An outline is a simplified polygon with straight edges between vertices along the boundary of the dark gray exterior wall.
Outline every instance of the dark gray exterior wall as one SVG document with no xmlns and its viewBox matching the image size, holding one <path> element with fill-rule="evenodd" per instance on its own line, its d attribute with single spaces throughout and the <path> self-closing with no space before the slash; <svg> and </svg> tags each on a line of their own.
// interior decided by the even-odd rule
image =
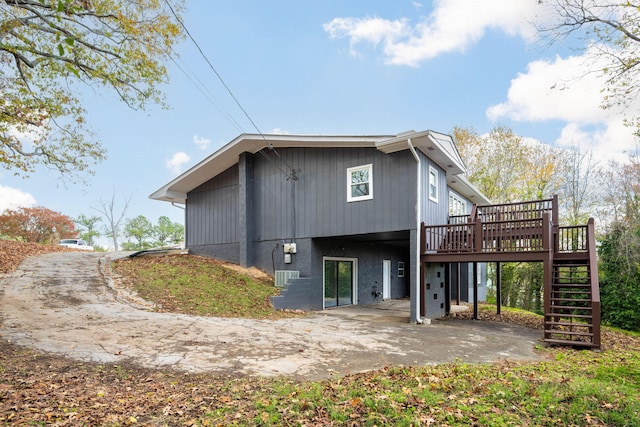
<svg viewBox="0 0 640 427">
<path fill-rule="evenodd" d="M 230 262 L 239 263 L 239 223 L 238 219 L 239 211 L 239 180 L 238 165 L 235 165 L 216 177 L 193 190 L 188 195 L 185 214 L 186 236 L 186 246 L 194 253 L 213 257 Z"/>
<path fill-rule="evenodd" d="M 388 231 L 406 230 L 415 227 L 415 172 L 415 161 L 407 151 L 387 155 L 374 148 L 291 148 L 278 150 L 279 158 L 269 152 L 272 162 L 255 155 L 255 209 L 259 214 L 256 223 L 256 240 L 292 239 L 349 235 Z M 367 164 L 373 164 L 373 200 L 347 203 L 347 168 Z M 297 180 L 288 179 L 278 168 L 288 171 L 290 167 L 296 170 Z"/>
<path fill-rule="evenodd" d="M 386 155 L 374 148 L 287 148 L 273 152 L 265 150 L 269 160 L 258 154 L 243 154 L 238 164 L 188 194 L 186 215 L 187 233 L 187 246 L 192 252 L 238 263 L 248 263 L 269 272 L 282 269 L 299 271 L 301 277 L 311 278 L 312 283 L 300 281 L 301 285 L 310 286 L 315 290 L 308 294 L 307 307 L 322 307 L 323 256 L 358 258 L 358 304 L 369 304 L 377 300 L 372 288 L 382 291 L 382 260 L 390 259 L 392 263 L 391 297 L 395 298 L 408 296 L 415 290 L 409 285 L 418 279 L 416 267 L 416 161 L 409 150 Z M 421 220 L 428 224 L 446 223 L 448 216 L 448 194 L 445 172 L 418 150 L 421 161 Z M 347 203 L 347 168 L 373 164 L 373 200 Z M 423 296 L 427 303 L 427 317 L 438 317 L 445 294 L 437 288 Z M 437 203 L 428 199 L 429 165 L 439 170 L 439 199 Z M 407 232 L 406 244 L 386 244 L 384 232 Z M 284 264 L 283 244 L 295 240 L 298 249 L 290 264 Z M 348 237 L 368 234 L 378 235 L 379 242 L 364 244 Z M 405 262 L 405 277 L 397 278 L 398 262 Z M 416 304 L 411 305 L 411 319 L 416 319 Z M 434 291 L 443 293 L 434 298 Z"/>
</svg>

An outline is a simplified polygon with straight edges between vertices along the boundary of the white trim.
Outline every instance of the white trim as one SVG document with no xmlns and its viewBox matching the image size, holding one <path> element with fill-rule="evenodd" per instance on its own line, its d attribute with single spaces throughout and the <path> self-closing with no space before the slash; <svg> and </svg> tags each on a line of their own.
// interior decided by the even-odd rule
<svg viewBox="0 0 640 427">
<path fill-rule="evenodd" d="M 391 267 L 392 267 L 391 260 L 385 259 L 383 262 L 383 266 L 382 289 L 382 299 L 387 300 L 391 298 L 391 282 L 392 278 Z"/>
<path fill-rule="evenodd" d="M 429 167 L 428 184 L 428 191 L 429 199 L 434 202 L 438 204 L 439 194 L 439 174 L 438 170 L 434 167 L 430 165 Z M 434 176 L 435 178 L 435 195 L 431 195 L 431 186 L 432 188 L 431 177 Z"/>
<path fill-rule="evenodd" d="M 323 256 L 323 260 L 322 264 L 323 274 L 322 281 L 323 285 L 322 292 L 322 301 L 323 311 L 326 307 L 325 306 L 325 261 L 349 261 L 353 262 L 353 268 L 352 275 L 353 273 L 352 288 L 352 305 L 357 305 L 358 297 L 358 258 L 337 257 Z"/>
<path fill-rule="evenodd" d="M 347 168 L 346 181 L 347 179 L 347 202 L 353 202 L 373 199 L 373 164 L 368 164 Z M 365 182 L 368 186 L 368 194 L 361 196 L 352 196 L 352 174 L 359 171 L 363 171 L 366 170 L 368 174 L 368 181 Z"/>
</svg>

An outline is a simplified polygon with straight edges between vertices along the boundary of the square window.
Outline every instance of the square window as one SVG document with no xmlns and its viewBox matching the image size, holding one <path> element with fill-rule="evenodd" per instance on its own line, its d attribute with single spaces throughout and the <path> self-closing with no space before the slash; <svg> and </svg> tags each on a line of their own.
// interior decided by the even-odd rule
<svg viewBox="0 0 640 427">
<path fill-rule="evenodd" d="M 372 164 L 360 166 L 347 169 L 347 201 L 350 202 L 356 201 L 373 199 L 372 179 Z"/>
<path fill-rule="evenodd" d="M 429 169 L 429 186 L 428 190 L 429 194 L 429 199 L 435 202 L 438 202 L 438 171 L 434 167 L 430 166 Z"/>
</svg>

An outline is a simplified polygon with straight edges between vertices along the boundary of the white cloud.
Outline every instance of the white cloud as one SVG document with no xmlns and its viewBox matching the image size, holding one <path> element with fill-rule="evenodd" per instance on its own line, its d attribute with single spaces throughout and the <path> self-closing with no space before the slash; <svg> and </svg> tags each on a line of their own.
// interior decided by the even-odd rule
<svg viewBox="0 0 640 427">
<path fill-rule="evenodd" d="M 595 153 L 609 157 L 619 157 L 621 153 L 634 148 L 636 141 L 632 130 L 624 125 L 625 110 L 618 108 L 603 109 L 601 88 L 605 87 L 605 77 L 600 73 L 587 71 L 606 68 L 603 57 L 597 57 L 593 46 L 582 55 L 565 58 L 556 58 L 552 61 L 541 60 L 530 63 L 526 72 L 520 74 L 512 80 L 505 102 L 489 107 L 486 113 L 489 119 L 495 121 L 503 119 L 526 122 L 537 122 L 559 120 L 567 123 L 555 143 L 561 146 L 571 146 L 577 144 L 586 149 L 593 149 Z M 628 111 L 637 111 L 639 104 L 637 101 Z"/>
<path fill-rule="evenodd" d="M 273 128 L 270 132 L 271 134 L 278 135 L 289 135 L 290 133 L 290 132 L 284 129 L 278 128 Z"/>
<path fill-rule="evenodd" d="M 166 162 L 166 167 L 170 170 L 172 174 L 177 175 L 181 173 L 184 165 L 190 161 L 190 157 L 186 153 L 182 152 L 178 152 L 173 155 L 171 159 Z"/>
<path fill-rule="evenodd" d="M 30 194 L 19 189 L 0 185 L 0 213 L 4 212 L 7 209 L 15 209 L 19 207 L 31 207 L 37 205 L 36 199 Z"/>
<path fill-rule="evenodd" d="M 206 150 L 209 146 L 211 144 L 211 140 L 207 138 L 198 136 L 199 135 L 194 135 L 193 138 L 193 142 L 202 150 Z"/>
<path fill-rule="evenodd" d="M 526 39 L 533 39 L 537 33 L 531 22 L 538 19 L 538 14 L 544 10 L 536 1 L 472 0 L 440 0 L 435 2 L 433 12 L 414 26 L 410 25 L 408 19 L 390 20 L 376 17 L 364 18 L 343 17 L 334 19 L 323 26 L 331 38 L 350 38 L 351 53 L 357 54 L 356 45 L 366 41 L 377 47 L 381 45 L 387 64 L 417 66 L 421 62 L 435 57 L 442 53 L 463 51 L 481 38 L 488 29 L 498 29 L 510 35 L 518 35 Z"/>
</svg>

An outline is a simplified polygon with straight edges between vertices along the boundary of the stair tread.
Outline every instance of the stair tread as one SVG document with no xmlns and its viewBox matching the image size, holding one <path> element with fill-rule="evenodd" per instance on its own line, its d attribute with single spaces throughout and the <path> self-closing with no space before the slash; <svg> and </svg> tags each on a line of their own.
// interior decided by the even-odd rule
<svg viewBox="0 0 640 427">
<path fill-rule="evenodd" d="M 551 305 L 551 309 L 559 309 L 563 310 L 574 309 L 580 309 L 582 310 L 587 309 L 591 309 L 591 307 L 578 306 L 574 306 L 556 305 Z"/>
<path fill-rule="evenodd" d="M 560 335 L 581 336 L 590 337 L 594 336 L 592 332 L 570 331 L 559 330 L 555 329 L 545 329 L 545 333 L 552 334 Z"/>
<path fill-rule="evenodd" d="M 579 327 L 586 327 L 590 328 L 594 326 L 590 323 L 576 322 L 563 322 L 547 321 L 546 323 L 545 321 L 545 326 L 558 326 Z"/>
<path fill-rule="evenodd" d="M 544 341 L 548 343 L 554 344 L 558 344 L 572 346 L 597 347 L 596 346 L 593 342 L 584 341 L 570 340 L 555 339 L 549 338 L 545 338 Z"/>
<path fill-rule="evenodd" d="M 547 313 L 547 316 L 556 318 L 566 318 L 585 319 L 589 319 L 594 317 L 591 315 L 581 315 L 556 313 Z"/>
</svg>

